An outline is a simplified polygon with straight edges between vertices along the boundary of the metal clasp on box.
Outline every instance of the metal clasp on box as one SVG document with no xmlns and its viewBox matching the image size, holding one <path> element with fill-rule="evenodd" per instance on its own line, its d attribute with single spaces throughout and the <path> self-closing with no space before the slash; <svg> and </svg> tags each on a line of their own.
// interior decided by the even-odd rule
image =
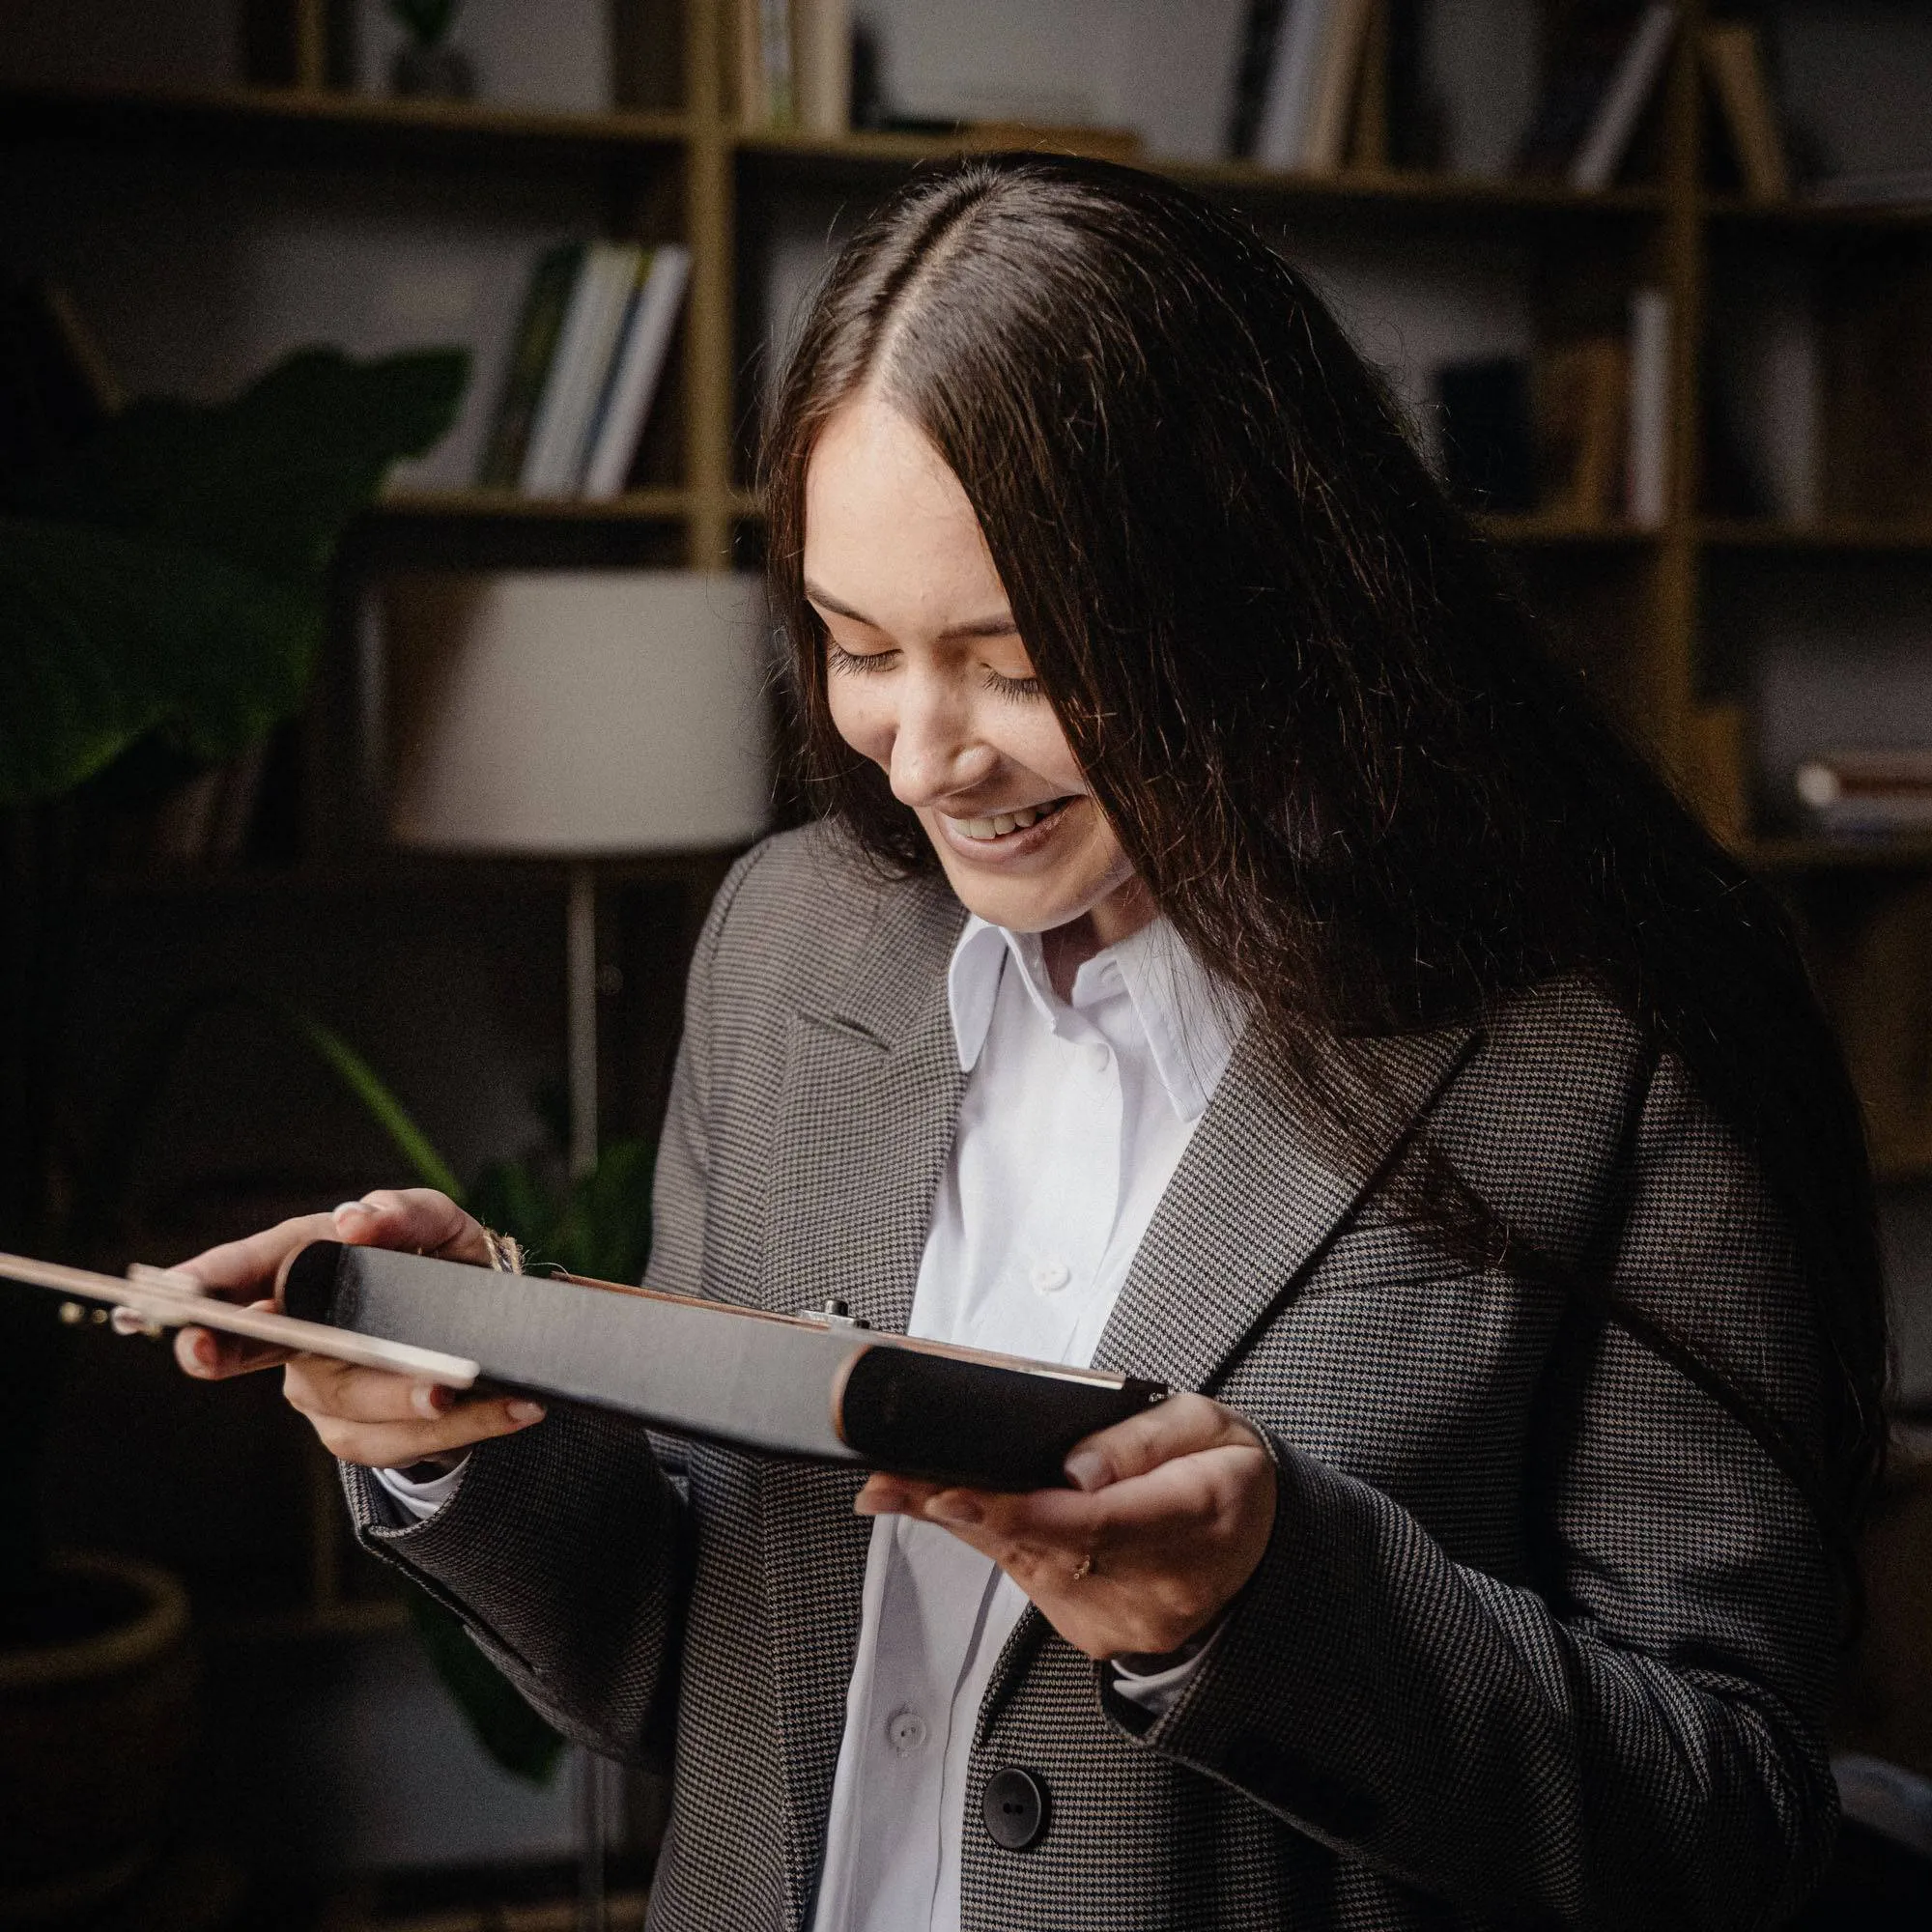
<svg viewBox="0 0 1932 1932">
<path fill-rule="evenodd" d="M 869 1329 L 870 1323 L 867 1319 L 850 1315 L 848 1301 L 837 1296 L 826 1298 L 819 1308 L 800 1310 L 801 1319 L 822 1323 L 829 1327 Z"/>
</svg>

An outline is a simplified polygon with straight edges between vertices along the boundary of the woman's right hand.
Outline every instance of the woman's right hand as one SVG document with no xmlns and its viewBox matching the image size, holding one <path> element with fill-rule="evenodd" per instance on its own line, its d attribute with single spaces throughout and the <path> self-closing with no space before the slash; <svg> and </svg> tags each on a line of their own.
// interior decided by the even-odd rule
<svg viewBox="0 0 1932 1932">
<path fill-rule="evenodd" d="M 310 1354 L 298 1354 L 203 1328 L 186 1327 L 176 1335 L 175 1352 L 182 1369 L 196 1378 L 219 1379 L 282 1364 L 286 1399 L 310 1421 L 326 1449 L 343 1461 L 374 1467 L 407 1468 L 421 1463 L 454 1463 L 471 1444 L 525 1428 L 543 1417 L 541 1406 L 522 1398 L 465 1398 L 444 1386 Z M 429 1189 L 379 1190 L 328 1212 L 292 1218 L 259 1234 L 210 1249 L 180 1266 L 216 1296 L 263 1307 L 276 1307 L 288 1265 L 302 1246 L 319 1239 L 400 1249 L 488 1267 L 491 1258 L 481 1226 L 445 1195 Z"/>
</svg>

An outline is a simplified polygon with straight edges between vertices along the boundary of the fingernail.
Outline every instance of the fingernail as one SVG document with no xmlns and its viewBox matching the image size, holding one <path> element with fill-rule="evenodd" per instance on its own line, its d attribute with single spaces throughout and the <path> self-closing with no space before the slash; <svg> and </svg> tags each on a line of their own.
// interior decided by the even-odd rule
<svg viewBox="0 0 1932 1932">
<path fill-rule="evenodd" d="M 520 1399 L 509 1402 L 506 1407 L 506 1414 L 511 1421 L 520 1425 L 531 1424 L 544 1418 L 546 1411 L 543 1406 L 533 1401 Z"/>
<path fill-rule="evenodd" d="M 372 1215 L 380 1211 L 365 1202 L 357 1200 L 339 1204 L 332 1211 L 333 1216 L 338 1217 L 346 1215 Z"/>
<path fill-rule="evenodd" d="M 1107 1469 L 1104 1458 L 1092 1450 L 1075 1450 L 1065 1459 L 1064 1469 L 1069 1483 L 1077 1490 L 1091 1492 L 1106 1485 Z"/>
<path fill-rule="evenodd" d="M 952 1492 L 943 1492 L 927 1503 L 925 1513 L 927 1517 L 938 1521 L 964 1524 L 978 1523 L 982 1520 L 983 1512 L 980 1504 L 967 1495 Z"/>
<path fill-rule="evenodd" d="M 452 1392 L 442 1385 L 425 1384 L 416 1386 L 412 1392 L 412 1405 L 417 1414 L 427 1419 L 435 1419 L 447 1411 L 454 1400 Z"/>
</svg>

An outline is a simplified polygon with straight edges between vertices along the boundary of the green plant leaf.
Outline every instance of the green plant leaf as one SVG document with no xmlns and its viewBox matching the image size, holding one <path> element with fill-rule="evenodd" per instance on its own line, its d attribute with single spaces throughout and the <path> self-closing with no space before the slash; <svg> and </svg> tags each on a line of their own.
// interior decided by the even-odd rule
<svg viewBox="0 0 1932 1932">
<path fill-rule="evenodd" d="M 342 1037 L 321 1022 L 295 1009 L 284 1009 L 290 1023 L 362 1104 L 375 1122 L 383 1128 L 424 1185 L 438 1189 L 461 1205 L 466 1196 L 462 1184 L 390 1090 L 369 1065 Z"/>
<path fill-rule="evenodd" d="M 91 777 L 134 741 L 158 727 L 194 757 L 215 761 L 242 751 L 299 706 L 316 657 L 323 622 L 320 597 L 210 554 L 146 536 L 50 521 L 0 518 L 0 655 L 8 665 L 8 700 L 0 709 L 0 805 L 56 795 Z"/>
<path fill-rule="evenodd" d="M 319 582 L 348 523 L 374 498 L 396 460 L 426 453 L 451 426 L 468 381 L 469 357 L 460 350 L 421 350 L 363 363 L 332 350 L 314 349 L 288 357 L 231 402 L 213 407 L 155 398 L 132 403 L 50 471 L 16 488 L 17 505 L 37 515 L 158 537 L 268 576 L 301 584 Z"/>
</svg>

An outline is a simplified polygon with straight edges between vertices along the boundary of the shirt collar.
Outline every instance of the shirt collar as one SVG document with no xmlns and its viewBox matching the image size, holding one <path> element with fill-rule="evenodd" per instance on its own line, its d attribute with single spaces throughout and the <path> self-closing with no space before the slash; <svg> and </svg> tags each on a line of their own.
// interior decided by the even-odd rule
<svg viewBox="0 0 1932 1932">
<path fill-rule="evenodd" d="M 1083 963 L 1072 987 L 1072 1008 L 1093 1004 L 1119 986 L 1126 995 L 1147 1041 L 1153 1067 L 1177 1115 L 1191 1122 L 1203 1112 L 1227 1065 L 1244 1023 L 1231 995 L 1204 968 L 1162 917 Z M 949 968 L 948 989 L 952 1021 L 962 1070 L 970 1072 L 979 1061 L 990 1029 L 1002 973 L 1009 958 L 1036 1011 L 1051 1031 L 1061 1032 L 1068 1007 L 1052 992 L 1038 934 L 1010 932 L 973 915 L 958 939 Z"/>
</svg>

